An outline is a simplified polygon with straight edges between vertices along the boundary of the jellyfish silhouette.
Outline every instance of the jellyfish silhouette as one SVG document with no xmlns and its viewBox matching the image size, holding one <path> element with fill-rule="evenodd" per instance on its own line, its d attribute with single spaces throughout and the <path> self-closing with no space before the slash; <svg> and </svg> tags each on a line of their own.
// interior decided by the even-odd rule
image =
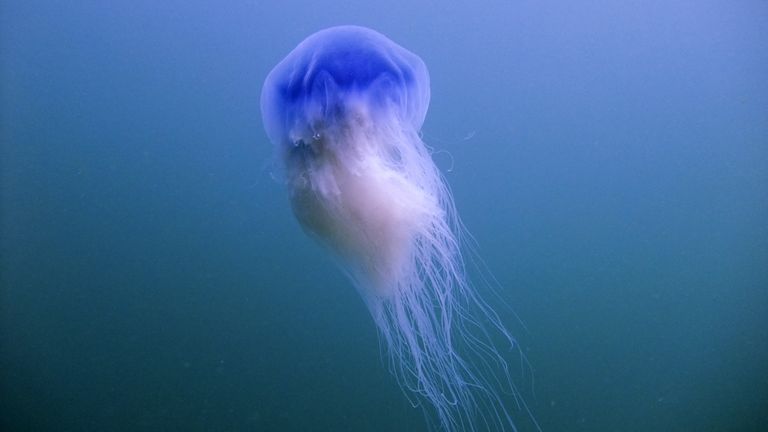
<svg viewBox="0 0 768 432">
<path fill-rule="evenodd" d="M 424 405 L 443 430 L 517 430 L 504 400 L 508 399 L 531 415 L 510 377 L 505 358 L 494 346 L 494 340 L 516 348 L 515 341 L 494 312 L 468 281 L 460 245 L 468 239 L 457 214 L 451 193 L 419 134 L 430 100 L 429 76 L 423 60 L 378 32 L 358 26 L 338 26 L 315 33 L 299 44 L 266 78 L 260 99 L 264 126 L 283 166 L 293 212 L 306 232 L 330 249 L 363 298 L 387 347 L 390 369 L 414 405 Z M 508 389 L 511 397 L 502 398 L 502 390 Z"/>
</svg>

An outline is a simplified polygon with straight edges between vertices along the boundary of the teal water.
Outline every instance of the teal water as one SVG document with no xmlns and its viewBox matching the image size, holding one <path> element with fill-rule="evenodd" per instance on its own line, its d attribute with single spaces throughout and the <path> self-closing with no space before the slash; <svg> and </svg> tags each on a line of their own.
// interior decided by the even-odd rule
<svg viewBox="0 0 768 432">
<path fill-rule="evenodd" d="M 351 23 L 372 27 L 420 55 L 431 71 L 432 102 L 423 133 L 454 192 L 459 211 L 515 312 L 494 303 L 522 343 L 536 379 L 524 379 L 523 391 L 544 431 L 760 431 L 768 422 L 768 5 L 764 1 L 476 2 L 462 6 L 437 2 L 123 2 L 42 2 L 4 1 L 0 9 L 0 429 L 10 431 L 423 431 L 427 425 L 420 410 L 411 407 L 382 363 L 375 328 L 356 292 L 321 248 L 306 238 L 292 216 L 261 125 L 258 100 L 264 76 L 298 42 L 321 27 Z M 517 411 L 522 430 L 534 430 Z"/>
</svg>

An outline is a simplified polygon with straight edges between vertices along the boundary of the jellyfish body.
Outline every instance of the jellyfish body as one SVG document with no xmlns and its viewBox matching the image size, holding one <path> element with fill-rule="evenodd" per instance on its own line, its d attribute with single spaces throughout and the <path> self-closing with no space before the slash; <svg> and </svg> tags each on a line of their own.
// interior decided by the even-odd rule
<svg viewBox="0 0 768 432">
<path fill-rule="evenodd" d="M 463 430 L 516 429 L 497 389 L 500 385 L 510 387 L 517 403 L 522 402 L 509 378 L 505 358 L 494 348 L 493 339 L 515 346 L 514 341 L 494 312 L 467 281 L 461 250 L 462 228 L 449 190 L 419 134 L 430 101 L 429 76 L 425 65 L 419 57 L 373 30 L 355 26 L 340 26 L 317 32 L 299 44 L 267 77 L 262 91 L 261 106 L 264 125 L 282 163 L 293 211 L 304 230 L 332 251 L 364 300 L 388 349 L 390 369 L 402 387 L 413 393 L 412 403 L 428 402 L 443 430 Z"/>
</svg>

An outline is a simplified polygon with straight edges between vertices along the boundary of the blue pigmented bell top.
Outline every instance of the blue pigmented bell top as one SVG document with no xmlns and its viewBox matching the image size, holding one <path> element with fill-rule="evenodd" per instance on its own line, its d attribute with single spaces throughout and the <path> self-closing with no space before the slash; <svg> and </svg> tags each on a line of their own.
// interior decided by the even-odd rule
<svg viewBox="0 0 768 432">
<path fill-rule="evenodd" d="M 274 144 L 291 142 L 303 135 L 315 133 L 318 128 L 328 128 L 345 121 L 352 102 L 365 104 L 368 114 L 404 122 L 418 131 L 424 121 L 429 101 L 429 76 L 425 65 L 420 58 L 376 31 L 358 26 L 339 26 L 319 31 L 303 41 L 281 62 L 270 72 L 264 84 L 261 99 L 262 114 L 267 133 Z"/>
</svg>

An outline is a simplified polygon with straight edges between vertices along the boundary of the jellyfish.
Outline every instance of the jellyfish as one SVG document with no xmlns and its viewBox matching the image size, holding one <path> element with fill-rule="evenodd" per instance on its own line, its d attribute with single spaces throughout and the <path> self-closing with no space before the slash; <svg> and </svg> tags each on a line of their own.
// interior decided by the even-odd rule
<svg viewBox="0 0 768 432">
<path fill-rule="evenodd" d="M 498 315 L 468 281 L 461 245 L 469 238 L 458 216 L 451 192 L 420 135 L 430 99 L 429 74 L 422 59 L 374 30 L 357 26 L 340 26 L 319 31 L 303 41 L 267 75 L 261 95 L 261 108 L 265 130 L 281 163 L 293 213 L 306 233 L 330 250 L 363 299 L 387 348 L 389 368 L 414 406 L 424 406 L 441 430 L 517 430 L 501 392 L 507 389 L 513 402 L 530 413 L 510 377 L 504 350 L 497 349 L 494 341 L 516 348 L 515 340 L 502 324 Z"/>
</svg>

